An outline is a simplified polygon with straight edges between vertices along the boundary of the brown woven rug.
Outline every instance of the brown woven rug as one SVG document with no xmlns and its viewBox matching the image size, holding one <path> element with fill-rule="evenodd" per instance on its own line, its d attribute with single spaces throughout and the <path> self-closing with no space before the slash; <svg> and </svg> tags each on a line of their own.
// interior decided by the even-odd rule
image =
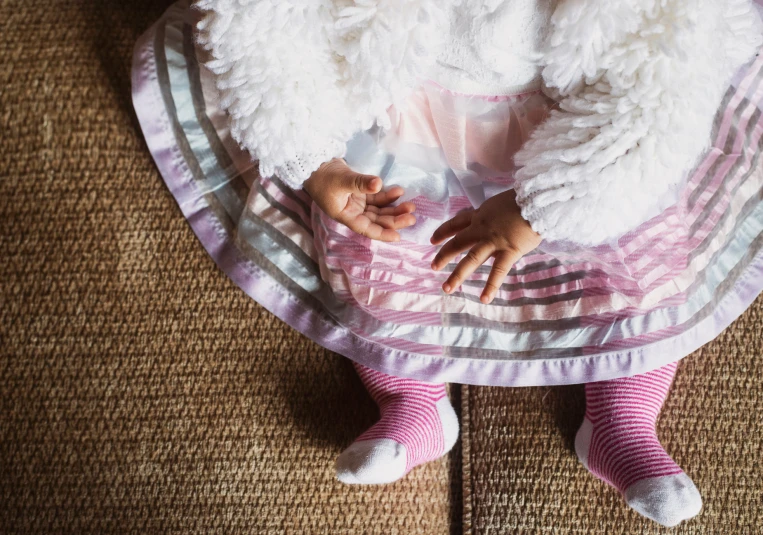
<svg viewBox="0 0 763 535">
<path fill-rule="evenodd" d="M 347 361 L 298 335 L 246 297 L 217 268 L 195 238 L 152 163 L 132 112 L 129 78 L 132 48 L 137 38 L 169 5 L 168 1 L 46 0 L 15 2 L 2 0 L 0 7 L 0 137 L 0 236 L 0 533 L 319 533 L 449 533 L 452 514 L 460 516 L 460 479 L 452 486 L 448 460 L 431 464 L 390 488 L 351 488 L 334 480 L 333 459 L 375 419 L 375 408 Z"/>
<path fill-rule="evenodd" d="M 464 402 L 464 456 L 458 446 L 449 458 L 418 469 L 397 484 L 381 488 L 350 488 L 334 482 L 332 460 L 376 417 L 374 407 L 347 361 L 298 335 L 246 297 L 216 267 L 195 238 L 157 172 L 140 135 L 130 101 L 129 74 L 133 42 L 171 2 L 98 0 L 0 0 L 0 413 L 0 533 L 316 533 L 453 534 L 474 533 L 661 533 L 624 507 L 617 495 L 587 474 L 576 461 L 569 445 L 584 410 L 580 388 L 527 389 L 453 388 L 453 399 Z M 761 302 L 716 343 L 685 362 L 661 423 L 661 432 L 671 452 L 696 480 L 707 502 L 703 515 L 673 533 L 755 533 L 763 522 L 761 472 Z"/>
</svg>

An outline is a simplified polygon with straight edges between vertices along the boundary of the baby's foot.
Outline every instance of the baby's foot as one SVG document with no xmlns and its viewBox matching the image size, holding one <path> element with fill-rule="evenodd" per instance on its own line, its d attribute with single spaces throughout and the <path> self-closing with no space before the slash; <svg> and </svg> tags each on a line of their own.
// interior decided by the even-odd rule
<svg viewBox="0 0 763 535">
<path fill-rule="evenodd" d="M 381 417 L 377 423 L 364 433 L 337 458 L 336 465 L 337 479 L 348 484 L 374 484 L 389 483 L 400 479 L 414 467 L 445 455 L 454 445 L 458 436 L 458 420 L 445 392 L 445 385 L 398 378 L 356 365 L 357 370 L 370 393 L 380 407 Z"/>
<path fill-rule="evenodd" d="M 656 421 L 676 370 L 676 363 L 646 374 L 586 385 L 586 417 L 576 437 L 575 446 L 577 454 L 584 466 L 596 476 L 618 489 L 632 508 L 644 516 L 665 526 L 673 526 L 698 514 L 702 506 L 701 496 L 693 482 L 669 456 L 659 442 L 655 429 Z"/>
</svg>

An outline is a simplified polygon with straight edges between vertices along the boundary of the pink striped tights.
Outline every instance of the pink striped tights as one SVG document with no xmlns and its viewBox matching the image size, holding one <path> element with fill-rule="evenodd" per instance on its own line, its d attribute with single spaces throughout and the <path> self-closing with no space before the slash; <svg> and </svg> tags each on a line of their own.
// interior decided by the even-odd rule
<svg viewBox="0 0 763 535">
<path fill-rule="evenodd" d="M 577 435 L 575 445 L 578 457 L 589 471 L 621 492 L 629 506 L 643 515 L 665 526 L 673 526 L 698 514 L 702 504 L 699 492 L 691 480 L 663 449 L 658 440 L 655 428 L 657 419 L 678 366 L 672 364 L 645 374 L 586 385 L 586 416 Z M 414 467 L 445 455 L 455 443 L 458 435 L 458 422 L 443 385 L 395 377 L 355 364 L 361 379 L 380 409 L 381 419 L 340 455 L 336 462 L 337 478 L 345 483 L 366 484 L 388 483 L 400 479 Z"/>
</svg>

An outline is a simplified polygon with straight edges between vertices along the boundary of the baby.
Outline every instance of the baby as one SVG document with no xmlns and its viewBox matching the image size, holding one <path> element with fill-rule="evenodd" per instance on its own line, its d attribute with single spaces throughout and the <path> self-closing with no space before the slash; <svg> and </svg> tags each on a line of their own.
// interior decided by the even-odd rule
<svg viewBox="0 0 763 535">
<path fill-rule="evenodd" d="M 318 0 L 199 0 L 198 43 L 210 57 L 199 60 L 182 32 L 160 31 L 136 55 L 136 110 L 160 169 L 201 240 L 218 262 L 247 292 L 294 327 L 350 359 L 380 410 L 381 418 L 337 458 L 337 478 L 346 483 L 375 484 L 396 481 L 417 466 L 446 454 L 458 438 L 458 421 L 446 394 L 445 381 L 508 387 L 585 383 L 587 410 L 574 447 L 587 470 L 619 490 L 633 510 L 668 527 L 699 514 L 702 503 L 697 487 L 660 445 L 654 427 L 681 358 L 719 334 L 763 289 L 763 201 L 763 175 L 757 168 L 763 130 L 763 59 L 755 57 L 763 41 L 760 18 L 751 0 Z M 259 177 L 251 178 L 243 160 L 259 164 Z M 231 138 L 252 157 L 225 148 Z"/>
</svg>

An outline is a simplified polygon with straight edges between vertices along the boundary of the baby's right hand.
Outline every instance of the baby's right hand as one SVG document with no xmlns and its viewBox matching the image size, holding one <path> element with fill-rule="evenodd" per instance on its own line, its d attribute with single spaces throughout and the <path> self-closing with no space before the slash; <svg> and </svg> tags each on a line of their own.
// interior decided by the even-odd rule
<svg viewBox="0 0 763 535">
<path fill-rule="evenodd" d="M 383 183 L 379 177 L 359 174 L 351 170 L 343 159 L 334 159 L 323 165 L 302 185 L 314 201 L 329 217 L 345 225 L 355 232 L 371 239 L 389 242 L 395 242 L 401 240 L 397 230 L 412 226 L 416 220 L 412 213 L 416 207 L 410 201 L 395 207 L 388 206 L 405 193 L 401 187 L 396 186 L 385 192 L 381 192 Z"/>
</svg>

